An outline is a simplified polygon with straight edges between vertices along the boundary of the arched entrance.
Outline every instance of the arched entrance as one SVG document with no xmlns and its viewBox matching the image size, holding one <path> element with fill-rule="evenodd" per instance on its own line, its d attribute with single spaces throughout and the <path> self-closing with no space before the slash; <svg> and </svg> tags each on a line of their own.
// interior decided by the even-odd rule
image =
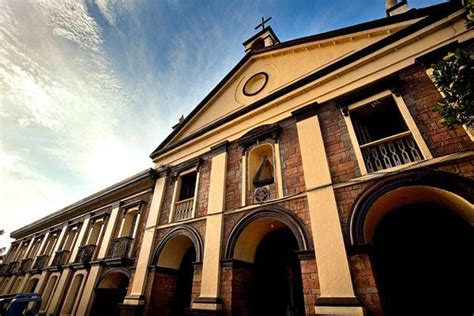
<svg viewBox="0 0 474 316">
<path fill-rule="evenodd" d="M 91 311 L 91 315 L 96 316 L 103 315 L 118 316 L 120 315 L 119 304 L 122 303 L 126 295 L 130 278 L 127 272 L 120 269 L 114 269 L 106 273 L 100 280 L 95 290 L 95 296 L 93 305 Z"/>
<path fill-rule="evenodd" d="M 297 253 L 307 251 L 307 240 L 302 223 L 295 215 L 285 210 L 277 208 L 258 210 L 248 215 L 238 222 L 231 233 L 226 249 L 226 257 L 240 263 L 237 268 L 232 271 L 233 279 L 237 281 L 232 285 L 233 307 L 233 314 L 258 315 L 304 315 L 305 313 L 300 262 Z M 245 306 L 237 306 L 241 303 Z M 240 280 L 244 280 L 243 284 Z"/>
<path fill-rule="evenodd" d="M 296 315 L 304 315 L 304 307 L 301 277 L 301 272 L 298 259 L 296 254 L 297 246 L 296 240 L 291 232 L 288 228 L 281 228 L 267 234 L 260 242 L 255 253 L 255 259 L 253 269 L 253 276 L 250 287 L 250 311 L 252 315 L 273 315 L 277 316 Z"/>
<path fill-rule="evenodd" d="M 186 315 L 187 309 L 191 307 L 192 299 L 192 290 L 194 279 L 195 262 L 201 262 L 202 250 L 202 241 L 197 231 L 193 228 L 186 225 L 177 228 L 169 232 L 162 240 L 156 249 L 153 261 L 155 268 L 152 276 L 153 280 L 151 291 L 151 297 L 148 308 L 148 314 L 151 315 L 158 313 L 162 315 L 182 316 Z"/>
<path fill-rule="evenodd" d="M 443 172 L 421 171 L 394 176 L 370 188 L 358 198 L 353 207 L 350 224 L 351 241 L 353 246 L 370 249 L 369 253 L 383 310 L 386 315 L 472 315 L 474 311 L 474 269 L 474 254 L 472 246 L 474 242 L 474 202 L 473 184 L 471 180 Z"/>
<path fill-rule="evenodd" d="M 377 226 L 373 240 L 373 265 L 384 312 L 387 316 L 394 315 L 434 315 L 438 314 L 453 315 L 472 315 L 474 311 L 474 274 L 471 269 L 474 265 L 473 255 L 474 235 L 474 228 L 450 210 L 436 205 L 424 204 L 414 204 L 398 208 L 383 217 Z"/>
</svg>

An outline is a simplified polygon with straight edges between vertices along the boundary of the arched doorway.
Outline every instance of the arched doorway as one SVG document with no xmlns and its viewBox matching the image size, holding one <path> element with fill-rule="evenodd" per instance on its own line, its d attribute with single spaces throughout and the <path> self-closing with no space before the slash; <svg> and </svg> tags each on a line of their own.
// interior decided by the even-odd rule
<svg viewBox="0 0 474 316">
<path fill-rule="evenodd" d="M 120 269 L 112 270 L 105 274 L 100 280 L 95 290 L 95 296 L 93 305 L 91 311 L 91 315 L 95 316 L 104 315 L 116 316 L 120 315 L 119 304 L 122 303 L 126 295 L 129 283 L 129 278 L 128 274 Z"/>
<path fill-rule="evenodd" d="M 237 223 L 230 235 L 226 248 L 225 257 L 236 264 L 232 271 L 232 280 L 236 280 L 232 285 L 232 313 L 236 315 L 305 315 L 305 308 L 300 261 L 297 252 L 312 252 L 307 247 L 307 239 L 304 226 L 297 216 L 286 210 L 274 207 L 270 209 L 263 209 L 253 212 L 246 216 Z"/>
<path fill-rule="evenodd" d="M 387 316 L 394 315 L 434 315 L 438 314 L 453 315 L 472 315 L 474 311 L 474 273 L 472 269 L 474 265 L 474 228 L 468 223 L 448 209 L 437 205 L 423 204 L 414 204 L 398 208 L 383 217 L 378 224 L 373 239 L 373 264 L 384 312 Z"/>
<path fill-rule="evenodd" d="M 304 307 L 301 277 L 301 272 L 298 259 L 296 254 L 297 246 L 296 240 L 291 232 L 288 228 L 281 228 L 267 234 L 263 237 L 258 246 L 255 255 L 253 270 L 253 276 L 250 288 L 250 313 L 253 315 L 273 315 L 277 316 L 296 315 L 304 315 Z"/>
<path fill-rule="evenodd" d="M 472 300 L 474 296 L 474 255 L 472 248 L 474 241 L 474 200 L 473 181 L 459 176 L 443 172 L 422 170 L 395 175 L 370 187 L 355 201 L 352 210 L 349 231 L 352 245 L 360 249 L 368 249 L 374 275 L 383 310 L 386 315 L 472 315 L 474 311 Z"/>
<path fill-rule="evenodd" d="M 177 228 L 169 232 L 162 240 L 156 249 L 153 261 L 155 268 L 152 276 L 153 280 L 147 314 L 152 315 L 156 314 L 174 316 L 184 316 L 192 303 L 192 291 L 194 280 L 195 263 L 201 261 L 202 251 L 202 242 L 198 232 L 190 226 L 185 225 Z"/>
</svg>

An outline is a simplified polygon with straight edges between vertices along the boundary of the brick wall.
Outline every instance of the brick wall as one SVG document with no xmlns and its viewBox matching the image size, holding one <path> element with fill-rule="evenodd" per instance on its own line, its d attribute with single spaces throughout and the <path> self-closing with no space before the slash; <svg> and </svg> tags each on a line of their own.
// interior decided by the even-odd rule
<svg viewBox="0 0 474 316">
<path fill-rule="evenodd" d="M 305 311 L 306 315 L 314 315 L 314 310 L 316 297 L 320 295 L 320 288 L 317 268 L 315 259 L 303 259 L 305 260 L 300 260 L 301 274 L 303 289 L 304 302 L 305 306 Z"/>
<path fill-rule="evenodd" d="M 368 254 L 356 254 L 358 255 L 353 255 L 349 258 L 351 274 L 352 274 L 352 279 L 356 295 L 361 301 L 366 310 L 367 316 L 382 316 L 383 314 L 377 288 L 376 285 L 372 267 Z"/>
<path fill-rule="evenodd" d="M 318 116 L 323 136 L 324 144 L 333 183 L 343 182 L 356 177 L 360 176 L 360 173 L 350 137 L 342 113 L 334 106 L 330 105 L 326 105 L 321 107 L 318 112 Z"/>
<path fill-rule="evenodd" d="M 302 164 L 302 160 L 299 145 L 295 119 L 290 119 L 280 123 L 282 130 L 280 136 L 280 154 L 282 166 L 283 190 L 284 196 L 300 193 L 306 190 L 304 179 L 304 176 Z"/>
<path fill-rule="evenodd" d="M 197 198 L 196 211 L 196 217 L 201 217 L 207 215 L 208 198 L 209 194 L 210 174 L 212 162 L 209 158 L 205 158 L 202 162 L 199 173 L 199 182 Z"/>
<path fill-rule="evenodd" d="M 241 206 L 241 199 L 242 189 L 241 185 L 242 181 L 242 165 L 241 167 L 242 159 L 241 161 L 242 156 L 237 144 L 234 143 L 229 146 L 227 150 L 227 170 L 226 179 L 225 202 L 225 209 L 233 209 L 237 208 Z"/>
<path fill-rule="evenodd" d="M 145 315 L 155 315 L 158 310 L 161 315 L 169 316 L 173 316 L 171 311 L 175 292 L 177 284 L 177 274 L 170 270 L 168 273 L 159 272 L 155 272 L 150 274 L 149 278 L 151 285 L 151 289 L 149 296 L 146 301 L 147 305 L 145 309 Z"/>
<path fill-rule="evenodd" d="M 400 74 L 401 82 L 401 94 L 411 114 L 431 152 L 434 157 L 440 156 L 460 151 L 470 150 L 474 150 L 474 143 L 469 138 L 466 132 L 463 128 L 458 128 L 454 130 L 450 130 L 440 123 L 441 117 L 434 109 L 436 104 L 442 97 L 426 73 L 425 69 L 420 66 L 415 66 L 410 69 Z"/>
</svg>

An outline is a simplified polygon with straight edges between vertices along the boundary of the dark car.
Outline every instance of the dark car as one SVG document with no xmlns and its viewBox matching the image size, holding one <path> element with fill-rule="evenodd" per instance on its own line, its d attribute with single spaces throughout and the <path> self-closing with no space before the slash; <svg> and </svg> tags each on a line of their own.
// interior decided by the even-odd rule
<svg viewBox="0 0 474 316">
<path fill-rule="evenodd" d="M 19 294 L 4 295 L 0 296 L 0 316 L 33 316 L 38 315 L 41 304 L 41 296 L 36 293 L 23 293 Z"/>
</svg>

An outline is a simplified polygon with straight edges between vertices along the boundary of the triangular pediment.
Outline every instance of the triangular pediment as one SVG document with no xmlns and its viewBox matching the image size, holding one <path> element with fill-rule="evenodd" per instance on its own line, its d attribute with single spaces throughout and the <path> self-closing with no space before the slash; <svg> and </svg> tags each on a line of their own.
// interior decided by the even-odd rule
<svg viewBox="0 0 474 316">
<path fill-rule="evenodd" d="M 193 133 L 213 122 L 218 120 L 281 89 L 290 84 L 346 56 L 381 39 L 398 30 L 396 29 L 386 29 L 378 32 L 368 32 L 356 36 L 342 37 L 336 40 L 327 40 L 314 43 L 309 43 L 288 49 L 275 50 L 254 56 L 247 61 L 207 104 L 183 127 L 172 141 L 176 141 Z"/>
<path fill-rule="evenodd" d="M 382 44 L 387 37 L 398 38 L 405 36 L 402 30 L 416 23 L 436 10 L 441 9 L 436 6 L 424 9 L 414 10 L 395 17 L 390 17 L 338 30 L 281 43 L 248 53 L 190 114 L 186 117 L 151 155 L 152 159 L 169 148 L 173 148 L 194 135 L 201 135 L 219 126 L 219 122 L 228 121 L 256 105 L 279 95 L 286 95 L 307 78 L 311 78 L 350 60 L 357 56 L 365 54 L 366 48 L 374 49 Z"/>
</svg>

